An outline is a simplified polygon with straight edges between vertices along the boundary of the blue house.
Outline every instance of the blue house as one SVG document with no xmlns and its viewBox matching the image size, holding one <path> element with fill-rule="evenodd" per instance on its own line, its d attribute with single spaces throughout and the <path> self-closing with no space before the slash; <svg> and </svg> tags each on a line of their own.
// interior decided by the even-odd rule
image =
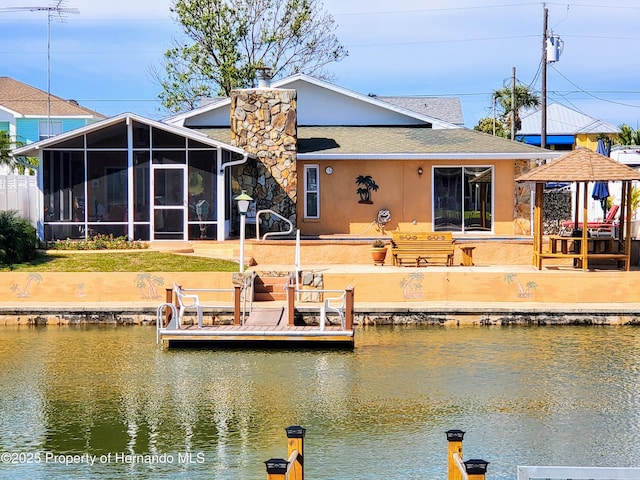
<svg viewBox="0 0 640 480">
<path fill-rule="evenodd" d="M 66 100 L 43 91 L 9 77 L 2 76 L 0 80 L 0 131 L 6 131 L 13 140 L 24 143 L 33 143 L 89 124 L 106 117 L 101 114 L 81 106 L 75 100 Z"/>
</svg>

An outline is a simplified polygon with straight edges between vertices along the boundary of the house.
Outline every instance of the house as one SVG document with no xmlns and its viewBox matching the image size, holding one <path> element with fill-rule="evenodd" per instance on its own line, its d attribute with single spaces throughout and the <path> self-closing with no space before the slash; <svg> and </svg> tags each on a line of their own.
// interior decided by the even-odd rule
<svg viewBox="0 0 640 480">
<path fill-rule="evenodd" d="M 261 232 L 284 229 L 282 217 L 300 230 L 302 235 L 376 235 L 389 229 L 448 230 L 460 235 L 509 235 L 530 233 L 531 218 L 530 191 L 513 180 L 537 162 L 557 157 L 557 153 L 470 130 L 442 119 L 304 75 L 296 75 L 274 83 L 232 92 L 231 98 L 210 102 L 199 108 L 158 122 L 127 113 L 15 150 L 16 155 L 39 155 L 43 205 L 42 236 L 47 240 L 100 233 L 110 233 L 143 240 L 193 240 L 202 239 L 223 240 L 239 229 L 235 198 L 244 189 L 254 199 L 253 210 L 267 213 L 257 218 Z"/>
<path fill-rule="evenodd" d="M 546 143 L 547 147 L 552 150 L 572 150 L 578 147 L 584 147 L 596 151 L 598 137 L 604 135 L 615 138 L 619 132 L 619 128 L 607 122 L 596 119 L 557 103 L 552 103 L 547 106 L 547 120 Z M 540 108 L 524 110 L 521 116 L 521 128 L 517 134 L 517 139 L 531 145 L 540 146 L 541 138 L 542 113 Z"/>
<path fill-rule="evenodd" d="M 375 233 L 379 212 L 390 212 L 391 218 L 385 229 L 449 230 L 460 233 L 507 235 L 528 233 L 530 229 L 529 191 L 516 186 L 513 178 L 530 167 L 532 161 L 555 158 L 557 153 L 473 131 L 409 107 L 406 103 L 393 103 L 381 98 L 363 95 L 305 75 L 299 74 L 273 83 L 271 87 L 236 92 L 231 98 L 210 103 L 192 111 L 169 118 L 167 122 L 201 131 L 221 142 L 232 142 L 256 155 L 258 166 L 253 170 L 247 168 L 237 176 L 238 188 L 245 188 L 256 201 L 258 210 L 272 209 L 282 213 L 306 235 L 354 235 Z M 251 146 L 276 142 L 269 136 L 279 129 L 268 124 L 270 112 L 257 114 L 276 101 L 272 98 L 259 99 L 263 93 L 270 96 L 274 91 L 291 98 L 286 111 L 295 116 L 295 140 L 287 151 L 295 149 L 297 153 L 263 168 L 260 161 L 267 153 Z M 264 121 L 264 126 L 254 128 L 243 123 L 247 117 L 251 121 Z M 261 232 L 273 225 L 261 225 Z M 287 198 L 286 209 L 281 203 Z"/>
<path fill-rule="evenodd" d="M 75 129 L 104 118 L 104 115 L 81 106 L 75 100 L 66 100 L 38 89 L 10 77 L 0 76 L 0 131 L 7 131 L 11 138 L 22 143 L 30 143 L 45 139 L 51 136 Z"/>
<path fill-rule="evenodd" d="M 459 97 L 435 97 L 413 96 L 377 96 L 373 95 L 375 98 L 418 113 L 445 121 L 460 127 L 464 127 L 464 122 L 462 108 Z"/>
</svg>

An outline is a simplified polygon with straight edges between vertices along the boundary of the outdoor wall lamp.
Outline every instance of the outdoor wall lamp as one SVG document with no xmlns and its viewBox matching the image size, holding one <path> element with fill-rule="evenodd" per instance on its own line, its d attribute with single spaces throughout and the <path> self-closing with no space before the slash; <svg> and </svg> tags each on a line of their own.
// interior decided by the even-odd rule
<svg viewBox="0 0 640 480">
<path fill-rule="evenodd" d="M 423 168 L 420 166 L 417 171 L 418 175 L 421 177 L 423 173 Z"/>
<path fill-rule="evenodd" d="M 248 210 L 250 202 L 254 199 L 247 194 L 246 190 L 242 190 L 241 194 L 235 197 L 240 215 L 240 249 L 239 270 L 242 274 L 244 270 L 244 248 L 245 238 L 246 218 L 246 214 Z"/>
</svg>

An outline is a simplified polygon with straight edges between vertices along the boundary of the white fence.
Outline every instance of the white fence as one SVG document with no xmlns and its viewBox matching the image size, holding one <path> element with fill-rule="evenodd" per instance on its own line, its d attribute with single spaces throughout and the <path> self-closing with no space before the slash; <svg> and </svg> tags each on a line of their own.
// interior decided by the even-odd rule
<svg viewBox="0 0 640 480">
<path fill-rule="evenodd" d="M 517 480 L 527 480 L 540 479 L 549 480 L 553 479 L 562 480 L 636 480 L 640 479 L 640 468 L 610 467 L 578 467 L 556 466 L 517 466 Z"/>
<path fill-rule="evenodd" d="M 18 212 L 19 216 L 23 217 L 29 220 L 32 225 L 36 226 L 40 217 L 39 214 L 39 194 L 37 182 L 37 177 L 32 175 L 0 175 L 0 211 L 14 210 Z"/>
</svg>

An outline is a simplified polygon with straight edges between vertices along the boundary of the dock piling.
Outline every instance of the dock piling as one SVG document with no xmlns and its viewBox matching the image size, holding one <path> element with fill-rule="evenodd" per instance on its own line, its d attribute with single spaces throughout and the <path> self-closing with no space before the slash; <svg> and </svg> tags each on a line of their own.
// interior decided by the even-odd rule
<svg viewBox="0 0 640 480">
<path fill-rule="evenodd" d="M 454 454 L 459 455 L 459 458 L 462 458 L 462 442 L 465 432 L 461 430 L 452 429 L 446 432 L 448 444 L 448 480 L 462 480 L 462 476 L 458 467 Z"/>
<path fill-rule="evenodd" d="M 264 462 L 267 470 L 267 480 L 304 480 L 304 438 L 306 429 L 298 425 L 294 425 L 285 428 L 288 440 L 287 443 L 288 459 L 278 458 L 273 458 Z"/>
</svg>

